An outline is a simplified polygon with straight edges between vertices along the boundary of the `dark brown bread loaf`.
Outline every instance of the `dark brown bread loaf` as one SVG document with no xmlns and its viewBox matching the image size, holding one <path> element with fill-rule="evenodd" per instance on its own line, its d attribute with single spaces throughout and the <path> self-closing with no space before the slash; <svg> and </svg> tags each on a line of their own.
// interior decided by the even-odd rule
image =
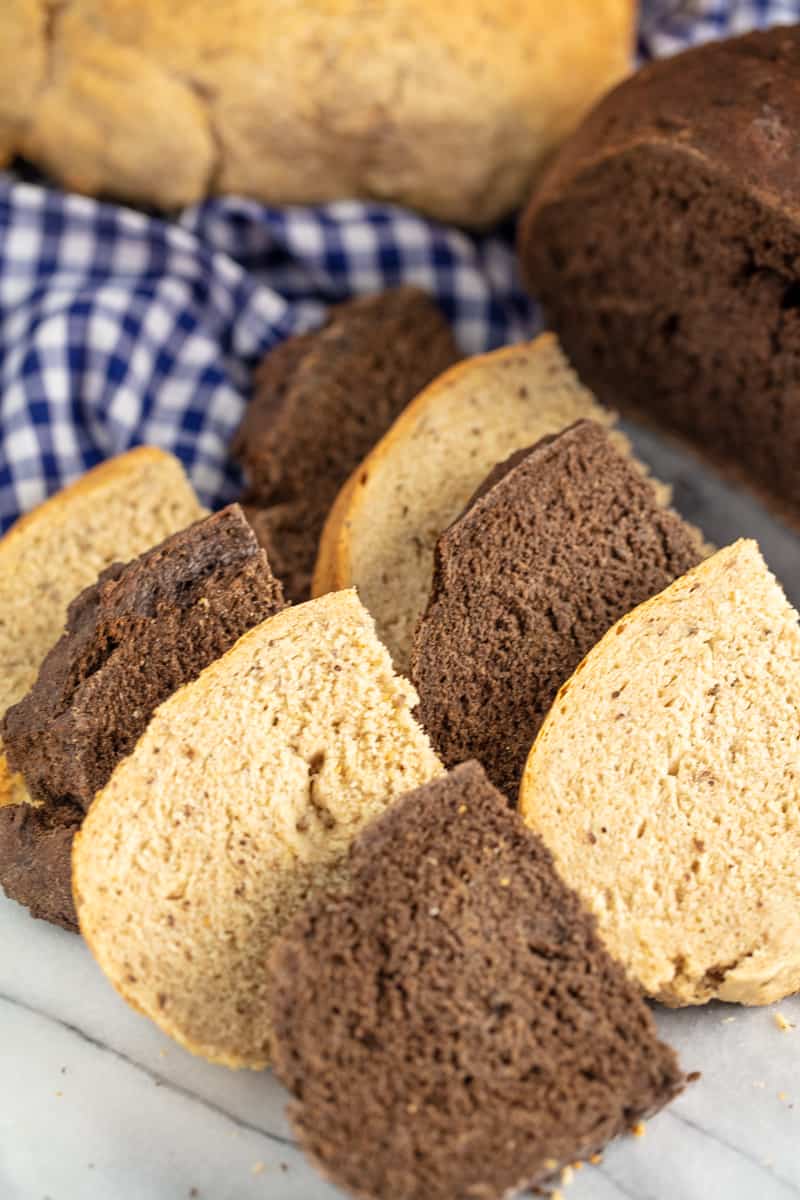
<svg viewBox="0 0 800 1200">
<path fill-rule="evenodd" d="M 29 909 L 32 915 L 73 932 L 78 932 L 78 921 L 73 899 L 71 883 L 71 850 L 74 837 L 85 815 L 79 806 L 71 804 L 33 806 L 27 802 L 0 807 L 0 883 L 8 896 Z"/>
<path fill-rule="evenodd" d="M 472 757 L 481 761 L 493 783 L 514 802 L 530 746 L 559 689 L 588 651 L 615 621 L 701 560 L 699 535 L 659 502 L 653 486 L 596 423 L 582 420 L 557 436 L 546 438 L 494 469 L 461 517 L 442 534 L 437 545 L 431 599 L 416 631 L 410 673 L 420 696 L 419 716 L 442 760 L 450 767 Z"/>
<path fill-rule="evenodd" d="M 800 119 L 800 26 L 777 28 L 703 46 L 646 67 L 602 101 L 563 148 L 531 200 L 521 227 L 521 257 L 528 280 L 583 379 L 606 403 L 642 412 L 694 441 L 701 450 L 744 477 L 781 508 L 800 518 L 800 213 L 797 202 L 797 130 Z"/>
<path fill-rule="evenodd" d="M 418 391 L 460 357 L 451 333 L 435 303 L 420 289 L 404 287 L 334 306 L 320 331 L 287 340 L 268 355 L 257 373 L 255 392 L 231 447 L 233 454 L 242 464 L 249 484 L 242 501 L 274 569 L 292 600 L 307 600 L 319 539 L 326 515 L 343 483 Z"/>
<path fill-rule="evenodd" d="M 158 704 L 230 647 L 246 630 L 285 607 L 280 586 L 239 507 L 234 505 L 181 531 L 127 565 L 114 564 L 72 602 L 67 615 L 67 631 L 43 662 L 34 689 L 5 715 L 3 734 L 9 766 L 22 772 L 30 795 L 41 804 L 18 803 L 0 806 L 0 882 L 9 897 L 28 907 L 33 915 L 72 930 L 79 929 L 71 891 L 71 846 L 86 808 L 119 761 L 131 750 Z"/>
<path fill-rule="evenodd" d="M 72 602 L 68 611 L 66 632 L 46 657 L 31 692 L 6 713 L 1 731 L 10 769 L 22 772 L 32 799 L 48 803 L 73 802 L 86 809 L 119 760 L 128 753 L 144 729 L 155 707 L 232 645 L 248 629 L 283 607 L 282 590 L 239 507 L 232 506 L 167 539 L 128 565 L 114 564 Z"/>
<path fill-rule="evenodd" d="M 302 1144 L 327 1175 L 359 1196 L 384 1200 L 494 1200 L 543 1181 L 562 1165 L 581 1159 L 680 1092 L 684 1081 L 673 1052 L 657 1038 L 654 1022 L 639 993 L 602 947 L 592 918 L 558 877 L 547 849 L 507 807 L 477 764 L 469 763 L 400 799 L 362 834 L 351 851 L 349 891 L 314 902 L 292 925 L 273 954 L 274 1069 L 297 1098 L 289 1113 Z"/>
</svg>

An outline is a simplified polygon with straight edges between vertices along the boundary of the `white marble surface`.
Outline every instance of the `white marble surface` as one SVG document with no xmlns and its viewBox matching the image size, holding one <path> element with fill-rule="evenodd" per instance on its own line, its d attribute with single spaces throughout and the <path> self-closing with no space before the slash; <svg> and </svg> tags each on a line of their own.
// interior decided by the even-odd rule
<svg viewBox="0 0 800 1200">
<path fill-rule="evenodd" d="M 269 1073 L 232 1072 L 193 1059 L 126 1006 L 106 983 L 80 939 L 30 919 L 22 909 L 0 898 L 0 1200 L 267 1200 L 333 1200 L 340 1194 L 320 1180 L 292 1144 L 284 1114 L 285 1094 Z M 600 1167 L 584 1167 L 565 1191 L 567 1200 L 800 1200 L 800 998 L 777 1007 L 796 1028 L 782 1033 L 775 1024 L 775 1011 L 720 1006 L 657 1014 L 663 1034 L 678 1048 L 686 1070 L 701 1070 L 703 1076 L 672 1107 L 649 1123 L 644 1138 L 625 1138 L 608 1150 Z M 741 534 L 759 537 L 767 557 L 795 603 L 800 603 L 800 540 L 766 517 L 756 504 L 697 469 L 693 461 L 646 433 L 634 436 L 640 451 L 662 477 L 674 481 L 677 505 L 719 545 Z"/>
</svg>

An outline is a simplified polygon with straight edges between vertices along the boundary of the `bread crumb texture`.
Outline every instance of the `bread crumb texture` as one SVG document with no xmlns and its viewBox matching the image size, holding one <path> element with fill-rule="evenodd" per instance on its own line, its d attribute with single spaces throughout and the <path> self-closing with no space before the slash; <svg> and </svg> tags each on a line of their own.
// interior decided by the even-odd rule
<svg viewBox="0 0 800 1200">
<path fill-rule="evenodd" d="M 33 686 L 41 661 L 62 633 L 69 602 L 114 561 L 128 561 L 205 514 L 176 457 L 153 447 L 140 447 L 104 462 L 18 520 L 0 544 L 0 716 Z"/>
<path fill-rule="evenodd" d="M 342 859 L 354 835 L 397 794 L 441 773 L 440 764 L 410 712 L 418 700 L 410 684 L 394 675 L 387 652 L 376 639 L 372 622 L 352 591 L 300 605 L 264 622 L 157 710 L 145 734 L 94 801 L 73 851 L 73 884 L 81 930 L 105 973 L 123 996 L 189 1050 L 230 1066 L 264 1067 L 270 1056 L 268 949 L 290 915 L 321 885 L 332 885 L 343 876 Z"/>
<path fill-rule="evenodd" d="M 389 649 L 398 670 L 408 671 L 413 632 L 430 594 L 436 539 L 459 515 L 490 470 L 510 454 L 587 417 L 607 426 L 613 419 L 581 385 L 552 335 L 545 334 L 532 342 L 471 358 L 444 373 L 414 400 L 352 476 L 338 498 L 323 534 L 313 588 L 315 596 L 340 587 L 357 586 L 361 599 L 375 618 L 379 636 Z"/>
<path fill-rule="evenodd" d="M 288 1114 L 302 1147 L 330 1178 L 366 1200 L 501 1200 L 525 1188 L 570 1181 L 573 1163 L 601 1150 L 606 1142 L 661 1108 L 683 1089 L 684 1077 L 674 1053 L 662 1042 L 638 988 L 605 951 L 590 915 L 556 872 L 550 854 L 491 785 L 479 764 L 470 762 L 399 799 L 357 839 L 349 857 L 349 887 L 342 893 L 317 897 L 291 924 L 272 952 L 275 1071 L 295 1097 Z"/>
<path fill-rule="evenodd" d="M 589 654 L 559 694 L 528 759 L 520 799 L 521 812 L 550 848 L 562 873 L 594 911 L 608 947 L 650 995 L 672 1006 L 700 1004 L 712 999 L 766 1005 L 800 989 L 800 806 L 797 801 L 800 784 L 800 630 L 797 617 L 752 541 L 741 541 L 719 552 L 617 623 Z"/>
</svg>

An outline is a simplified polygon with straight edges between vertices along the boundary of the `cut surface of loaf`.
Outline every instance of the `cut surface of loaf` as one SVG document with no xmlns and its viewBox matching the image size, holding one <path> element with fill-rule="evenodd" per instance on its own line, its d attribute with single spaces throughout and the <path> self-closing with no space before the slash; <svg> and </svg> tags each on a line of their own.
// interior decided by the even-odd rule
<svg viewBox="0 0 800 1200">
<path fill-rule="evenodd" d="M 752 542 L 742 541 L 720 551 L 619 622 L 589 654 L 561 692 L 528 758 L 520 794 L 521 813 L 548 846 L 564 879 L 573 885 L 596 915 L 607 946 L 649 994 L 670 1005 L 699 1004 L 714 998 L 748 1004 L 768 1004 L 800 989 L 800 633 L 798 618 Z"/>
<path fill-rule="evenodd" d="M 797 64 L 800 53 L 800 25 L 778 27 L 704 45 L 648 65 L 601 101 L 553 161 L 533 196 L 521 225 L 520 254 L 533 291 L 583 379 L 603 399 L 687 437 L 698 450 L 755 487 L 778 508 L 800 521 L 800 418 L 797 260 L 800 256 L 800 212 L 797 202 L 796 128 L 800 119 Z"/>
<path fill-rule="evenodd" d="M 632 0 L 459 0 L 457 7 L 439 0 L 388 0 L 375 6 L 359 0 L 229 0 L 211 5 L 205 0 L 136 0 L 134 21 L 128 4 L 78 0 L 53 6 L 38 0 L 5 0 L 0 9 L 0 155 L 20 153 L 72 189 L 170 209 L 201 200 L 209 192 L 244 194 L 275 204 L 304 204 L 359 197 L 403 204 L 442 220 L 471 225 L 489 224 L 520 205 L 536 170 L 597 96 L 629 70 L 635 22 Z M 358 247 L 371 269 L 375 249 Z"/>
<path fill-rule="evenodd" d="M 406 405 L 428 382 L 460 357 L 451 332 L 437 305 L 420 288 L 400 287 L 333 306 L 321 330 L 288 339 L 268 354 L 256 374 L 255 390 L 233 442 L 232 451 L 244 467 L 248 486 L 242 502 L 277 576 L 284 581 L 287 594 L 294 602 L 308 599 L 320 534 L 329 510 L 341 486 Z"/>
<path fill-rule="evenodd" d="M 231 1066 L 264 1067 L 270 1054 L 268 953 L 274 939 L 307 896 L 341 876 L 343 858 L 354 836 L 398 794 L 440 773 L 441 766 L 411 713 L 417 698 L 409 683 L 394 674 L 387 651 L 376 639 L 373 623 L 353 592 L 342 592 L 289 609 L 249 632 L 224 656 L 160 706 L 134 750 L 95 799 L 74 847 L 73 883 L 81 930 L 104 971 L 122 995 L 188 1049 Z"/>
<path fill-rule="evenodd" d="M 497 787 L 515 804 L 526 757 L 559 688 L 589 650 L 615 621 L 698 563 L 704 557 L 697 533 L 659 502 L 654 487 L 629 456 L 617 449 L 603 427 L 585 420 L 516 454 L 492 472 L 465 512 L 437 540 L 432 594 L 415 636 L 410 676 L 420 695 L 419 717 L 446 767 L 475 757 Z"/>
<path fill-rule="evenodd" d="M 458 516 L 490 469 L 513 452 L 586 417 L 608 425 L 613 419 L 580 384 L 552 335 L 470 359 L 441 375 L 412 402 L 342 489 L 324 529 L 313 584 L 314 595 L 353 585 L 375 619 L 379 635 L 389 649 L 398 670 L 408 671 L 413 631 L 430 593 L 435 545 L 440 533 Z"/>
<path fill-rule="evenodd" d="M 140 447 L 101 464 L 17 521 L 0 542 L 0 716 L 23 696 L 33 684 L 41 662 L 64 630 L 68 604 L 113 562 L 129 560 L 205 514 L 176 457 L 153 447 Z"/>
<path fill-rule="evenodd" d="M 73 930 L 78 928 L 70 887 L 72 839 L 94 795 L 143 732 L 156 705 L 232 646 L 241 634 L 284 607 L 280 585 L 273 577 L 265 554 L 238 506 L 231 506 L 182 530 L 128 564 L 114 564 L 69 605 L 66 632 L 46 656 L 32 690 L 7 712 L 2 728 L 7 753 L 0 763 L 0 795 L 6 792 L 11 803 L 0 807 L 0 882 L 8 896 L 27 906 L 33 914 Z"/>
<path fill-rule="evenodd" d="M 499 1200 L 523 1188 L 552 1180 L 559 1169 L 596 1152 L 611 1138 L 669 1101 L 682 1087 L 683 1077 L 673 1052 L 658 1040 L 653 1020 L 637 989 L 603 949 L 592 918 L 557 875 L 548 851 L 511 811 L 474 762 L 403 797 L 357 839 L 350 856 L 348 889 L 316 900 L 292 923 L 272 954 L 275 1070 L 297 1099 L 289 1113 L 302 1145 L 333 1181 L 370 1200 L 448 1200 L 459 1197 Z"/>
</svg>

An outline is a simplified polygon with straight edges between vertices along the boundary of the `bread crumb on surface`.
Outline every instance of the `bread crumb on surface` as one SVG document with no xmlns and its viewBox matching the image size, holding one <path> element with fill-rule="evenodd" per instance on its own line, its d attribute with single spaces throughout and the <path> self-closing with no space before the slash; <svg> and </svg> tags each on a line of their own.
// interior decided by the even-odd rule
<svg viewBox="0 0 800 1200">
<path fill-rule="evenodd" d="M 596 1153 L 589 1157 L 590 1164 L 595 1166 L 600 1165 L 603 1161 L 603 1155 L 600 1153 Z"/>
<path fill-rule="evenodd" d="M 644 1137 L 646 1130 L 646 1124 L 642 1121 L 638 1121 L 631 1129 L 632 1135 L 638 1138 Z"/>
<path fill-rule="evenodd" d="M 774 1022 L 778 1029 L 785 1032 L 793 1029 L 796 1027 L 781 1013 L 777 1011 L 774 1015 Z"/>
</svg>

